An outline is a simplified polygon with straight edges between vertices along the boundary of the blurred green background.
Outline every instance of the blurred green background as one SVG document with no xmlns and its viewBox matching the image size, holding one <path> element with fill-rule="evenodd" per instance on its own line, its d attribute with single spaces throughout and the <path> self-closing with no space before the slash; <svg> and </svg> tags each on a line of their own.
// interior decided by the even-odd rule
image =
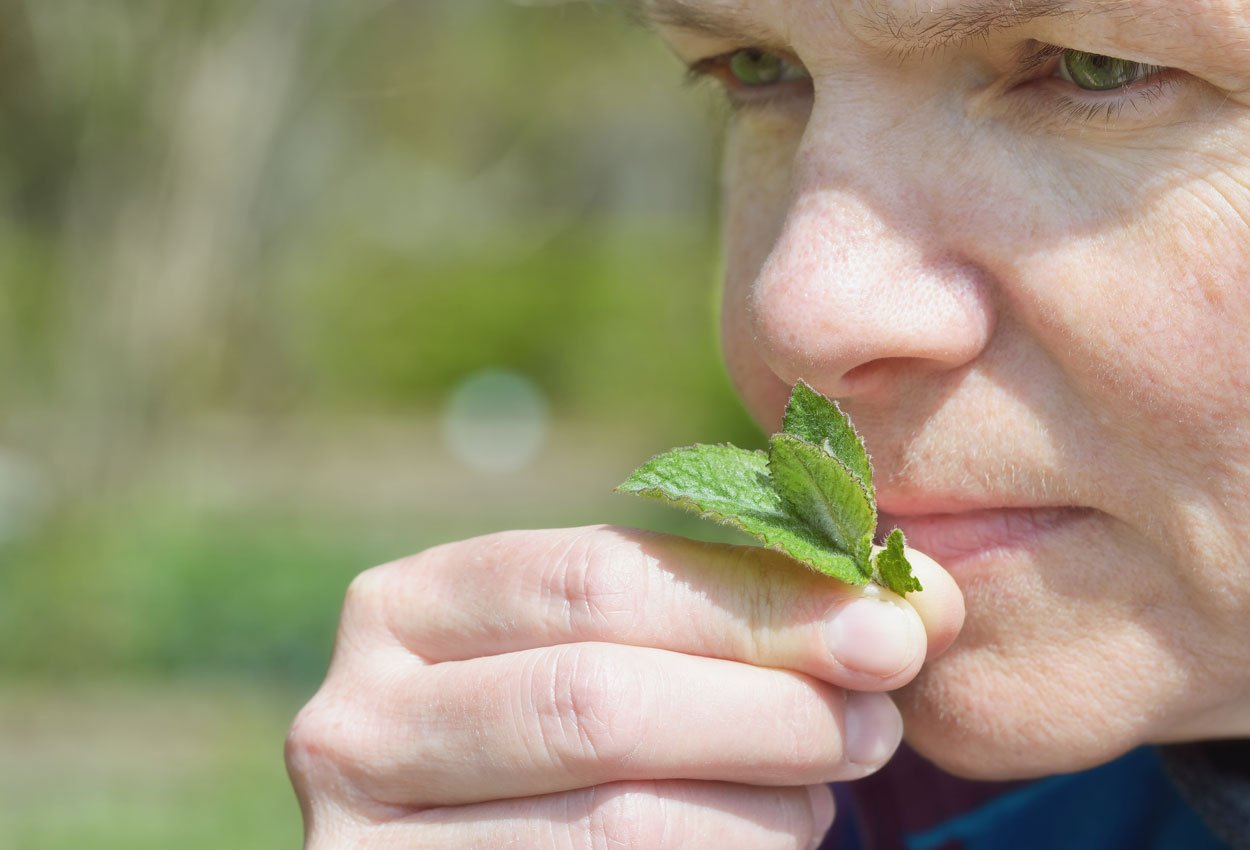
<svg viewBox="0 0 1250 850">
<path fill-rule="evenodd" d="M 0 2 L 0 687 L 0 848 L 249 848 L 297 846 L 302 828 L 280 757 L 285 728 L 324 674 L 343 590 L 356 572 L 438 542 L 503 528 L 620 522 L 702 534 L 687 520 L 610 493 L 632 467 L 656 451 L 692 441 L 760 443 L 722 374 L 715 334 L 717 97 L 681 85 L 683 70 L 661 45 L 607 3 L 486 0 L 118 0 Z"/>
</svg>

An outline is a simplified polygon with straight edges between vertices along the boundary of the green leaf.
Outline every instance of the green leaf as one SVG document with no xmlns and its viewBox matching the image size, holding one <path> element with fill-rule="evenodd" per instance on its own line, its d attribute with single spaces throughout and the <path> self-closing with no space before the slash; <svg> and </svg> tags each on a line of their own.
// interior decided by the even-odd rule
<svg viewBox="0 0 1250 850">
<path fill-rule="evenodd" d="M 864 489 L 875 511 L 875 494 L 873 486 L 871 465 L 861 438 L 847 417 L 834 402 L 817 392 L 800 379 L 793 389 L 783 420 L 783 432 L 820 448 L 837 459 L 862 482 Z"/>
<path fill-rule="evenodd" d="M 697 445 L 658 455 L 638 469 L 617 490 L 666 502 L 739 530 L 823 573 L 855 586 L 875 581 L 898 594 L 921 589 L 904 554 L 903 534 L 896 529 L 875 559 L 870 556 L 877 518 L 870 466 L 863 444 L 850 422 L 834 403 L 801 381 L 795 386 L 786 412 L 783 433 L 772 436 L 768 453 L 747 451 L 730 445 Z"/>
<path fill-rule="evenodd" d="M 891 533 L 887 539 L 885 548 L 878 553 L 875 559 L 873 573 L 873 581 L 902 596 L 908 592 L 923 590 L 920 582 L 914 575 L 910 564 L 904 555 L 905 539 L 902 531 L 896 528 Z"/>
<path fill-rule="evenodd" d="M 825 538 L 831 546 L 852 557 L 865 577 L 872 575 L 869 557 L 876 520 L 875 511 L 859 479 L 835 457 L 818 447 L 789 434 L 776 434 L 770 440 L 769 467 L 773 485 L 791 514 Z"/>
<path fill-rule="evenodd" d="M 727 445 L 695 445 L 658 455 L 636 470 L 617 490 L 657 499 L 742 531 L 761 541 L 768 548 L 783 552 L 825 574 L 851 584 L 867 584 L 868 574 L 849 553 L 832 548 L 822 536 L 788 511 L 769 476 L 767 455 Z"/>
</svg>

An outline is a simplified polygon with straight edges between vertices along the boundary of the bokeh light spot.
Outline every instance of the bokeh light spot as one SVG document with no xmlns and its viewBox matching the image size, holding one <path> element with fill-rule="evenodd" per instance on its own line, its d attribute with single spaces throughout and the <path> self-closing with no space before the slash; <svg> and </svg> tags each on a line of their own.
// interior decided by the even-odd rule
<svg viewBox="0 0 1250 850">
<path fill-rule="evenodd" d="M 445 446 L 463 465 L 480 472 L 502 474 L 520 471 L 530 465 L 537 457 L 545 444 L 549 428 L 548 405 L 540 388 L 530 378 L 504 370 L 490 369 L 471 374 L 460 383 L 450 396 L 442 417 L 442 433 Z"/>
</svg>

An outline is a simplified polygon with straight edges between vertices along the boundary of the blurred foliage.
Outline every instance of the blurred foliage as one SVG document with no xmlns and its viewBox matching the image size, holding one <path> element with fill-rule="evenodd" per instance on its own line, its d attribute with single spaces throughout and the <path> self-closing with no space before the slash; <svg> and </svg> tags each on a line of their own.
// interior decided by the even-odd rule
<svg viewBox="0 0 1250 850">
<path fill-rule="evenodd" d="M 0 403 L 0 448 L 46 476 L 55 500 L 42 529 L 4 552 L 1 669 L 86 669 L 106 658 L 126 669 L 164 670 L 254 664 L 284 623 L 323 622 L 348 577 L 340 570 L 320 596 L 277 590 L 286 565 L 370 564 L 378 553 L 349 543 L 301 540 L 269 506 L 245 499 L 254 470 L 244 462 L 225 471 L 245 524 L 227 534 L 175 486 L 147 506 L 144 485 L 221 418 L 297 433 L 318 421 L 334 422 L 331 442 L 370 450 L 354 422 L 431 419 L 456 384 L 478 369 L 506 368 L 528 376 L 545 392 L 559 422 L 584 422 L 604 445 L 665 447 L 678 442 L 757 439 L 724 377 L 716 351 L 715 120 L 711 99 L 678 88 L 682 68 L 665 48 L 608 4 L 517 5 L 499 0 L 325 3 L 308 0 L 80 3 L 11 3 L 0 12 L 0 115 L 12 132 L 0 135 Z M 238 588 L 233 616 L 271 617 L 275 635 L 248 634 L 250 661 L 230 625 L 195 607 Z M 318 664 L 286 658 L 309 634 L 294 625 L 270 661 L 312 679 Z M 65 608 L 89 589 L 111 604 L 78 610 L 48 639 L 48 608 Z M 586 497 L 571 492 L 542 519 L 557 523 Z"/>
<path fill-rule="evenodd" d="M 680 87 L 681 65 L 608 2 L 526 3 L 497 0 L 122 0 L 118 2 L 0 3 L 0 672 L 14 701 L 0 717 L 0 751 L 34 740 L 23 770 L 48 772 L 0 805 L 0 845 L 29 847 L 271 846 L 299 829 L 279 760 L 281 727 L 324 673 L 343 590 L 357 571 L 439 542 L 504 527 L 617 521 L 704 535 L 693 521 L 612 500 L 609 489 L 648 454 L 679 443 L 760 440 L 726 381 L 715 346 L 717 99 Z M 524 475 L 496 478 L 466 472 L 439 443 L 437 424 L 447 395 L 469 375 L 486 367 L 522 373 L 542 389 L 554 415 L 549 447 Z M 146 769 L 152 800 L 125 800 L 88 761 L 111 758 L 110 736 L 141 741 L 115 704 L 185 712 L 188 699 L 234 720 L 188 733 L 211 753 L 173 785 L 159 781 L 162 752 L 136 754 L 136 777 Z M 50 727 L 32 738 L 23 723 L 48 711 L 88 719 L 70 758 Z M 66 788 L 57 771 L 80 776 L 77 805 L 36 796 Z"/>
<path fill-rule="evenodd" d="M 708 290 L 714 278 L 712 208 L 715 163 L 704 98 L 675 95 L 678 65 L 659 44 L 629 29 L 617 11 L 584 3 L 526 8 L 494 0 L 336 4 L 273 0 L 266 3 L 17 4 L 8 8 L 3 114 L 14 131 L 4 135 L 0 190 L 6 217 L 6 271 L 0 325 L 8 344 L 3 389 L 8 402 L 43 400 L 131 432 L 217 407 L 269 413 L 341 406 L 421 410 L 474 367 L 505 364 L 529 371 L 571 412 L 621 414 L 650 401 L 699 415 L 711 405 L 737 415 L 715 363 Z M 689 364 L 680 392 L 661 377 L 676 357 Z M 604 375 L 628 349 L 632 366 Z"/>
</svg>

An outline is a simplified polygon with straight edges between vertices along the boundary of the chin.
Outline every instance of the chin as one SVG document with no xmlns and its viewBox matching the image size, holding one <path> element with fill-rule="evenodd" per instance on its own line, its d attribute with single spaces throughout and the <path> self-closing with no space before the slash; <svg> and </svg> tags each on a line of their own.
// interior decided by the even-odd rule
<svg viewBox="0 0 1250 850">
<path fill-rule="evenodd" d="M 1108 762 L 1147 741 L 1151 719 L 1127 707 L 1124 694 L 1111 694 L 1097 686 L 1083 687 L 1077 670 L 1066 675 L 1036 671 L 1036 678 L 1018 674 L 994 659 L 956 651 L 932 663 L 912 683 L 894 694 L 904 720 L 905 740 L 916 751 L 950 774 L 974 780 L 1016 780 L 1079 771 Z"/>
<path fill-rule="evenodd" d="M 903 716 L 906 741 L 918 752 L 951 774 L 979 780 L 1024 779 L 1083 770 L 1111 761 L 1142 744 L 1162 739 L 1212 695 L 1210 681 L 1194 664 L 1194 649 L 1204 635 L 1202 623 L 1181 615 L 1191 607 L 1155 555 L 1105 532 L 1104 523 L 1085 521 L 1053 535 L 1041 546 L 955 564 L 951 571 L 964 594 L 967 616 L 959 637 L 945 654 L 926 663 L 915 680 L 894 695 Z M 1122 582 L 1114 571 L 1090 568 L 1090 564 L 1134 564 L 1138 581 Z"/>
</svg>

